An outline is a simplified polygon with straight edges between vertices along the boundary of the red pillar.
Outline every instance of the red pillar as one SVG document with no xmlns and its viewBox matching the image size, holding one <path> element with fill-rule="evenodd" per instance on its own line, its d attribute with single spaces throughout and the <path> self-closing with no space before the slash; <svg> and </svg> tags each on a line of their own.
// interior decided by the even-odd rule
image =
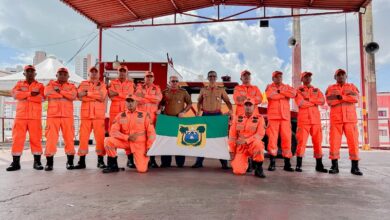
<svg viewBox="0 0 390 220">
<path fill-rule="evenodd" d="M 368 135 L 368 114 L 367 112 L 366 93 L 365 66 L 365 58 L 363 40 L 363 26 L 362 15 L 363 14 L 359 13 L 359 41 L 360 55 L 361 75 L 361 89 L 362 93 L 361 102 L 362 106 L 363 126 L 363 142 L 362 149 L 364 150 L 368 150 L 370 149 Z"/>
<path fill-rule="evenodd" d="M 99 66 L 98 70 L 99 68 L 100 81 L 103 81 L 104 75 L 103 77 L 104 70 L 104 66 L 102 62 L 102 34 L 103 30 L 100 26 L 99 28 L 99 43 L 98 56 Z"/>
</svg>

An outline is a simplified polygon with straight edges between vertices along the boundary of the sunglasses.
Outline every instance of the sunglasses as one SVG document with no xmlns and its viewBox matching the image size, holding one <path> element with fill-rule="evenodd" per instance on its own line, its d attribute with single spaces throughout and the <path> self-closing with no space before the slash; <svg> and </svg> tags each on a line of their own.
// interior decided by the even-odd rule
<svg viewBox="0 0 390 220">
<path fill-rule="evenodd" d="M 207 77 L 211 78 L 216 78 L 218 76 L 214 75 L 211 75 Z"/>
<path fill-rule="evenodd" d="M 180 81 L 177 80 L 171 80 L 172 83 L 176 83 Z"/>
<path fill-rule="evenodd" d="M 145 77 L 149 78 L 153 78 L 155 76 L 151 75 L 148 75 Z"/>
</svg>

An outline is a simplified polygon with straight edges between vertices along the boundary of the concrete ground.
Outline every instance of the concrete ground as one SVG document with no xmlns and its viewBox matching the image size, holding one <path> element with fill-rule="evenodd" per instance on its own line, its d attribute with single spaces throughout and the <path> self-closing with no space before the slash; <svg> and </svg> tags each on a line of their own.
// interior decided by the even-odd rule
<svg viewBox="0 0 390 220">
<path fill-rule="evenodd" d="M 32 158 L 27 150 L 23 155 L 22 170 L 14 172 L 5 172 L 10 160 L 10 154 L 6 148 L 0 152 L 0 219 L 147 219 L 305 219 L 389 219 L 390 211 L 390 151 L 376 151 L 362 152 L 361 170 L 365 173 L 362 177 L 350 175 L 350 165 L 346 150 L 342 151 L 343 158 L 340 162 L 340 174 L 336 175 L 318 173 L 314 171 L 315 160 L 311 157 L 312 151 L 308 149 L 304 164 L 304 173 L 287 173 L 282 170 L 283 160 L 277 160 L 277 171 L 273 172 L 266 171 L 267 179 L 258 179 L 249 174 L 242 176 L 235 176 L 229 171 L 220 170 L 218 160 L 206 160 L 203 169 L 191 169 L 194 158 L 187 158 L 185 168 L 165 168 L 153 169 L 143 175 L 129 169 L 115 174 L 103 174 L 96 167 L 96 157 L 91 153 L 87 158 L 87 169 L 69 171 L 65 169 L 66 157 L 60 151 L 55 159 L 55 171 L 49 172 L 32 170 Z M 124 166 L 126 162 L 125 155 L 120 153 L 119 164 Z M 325 159 L 326 168 L 330 168 L 330 161 Z M 269 165 L 267 160 L 264 167 Z"/>
</svg>

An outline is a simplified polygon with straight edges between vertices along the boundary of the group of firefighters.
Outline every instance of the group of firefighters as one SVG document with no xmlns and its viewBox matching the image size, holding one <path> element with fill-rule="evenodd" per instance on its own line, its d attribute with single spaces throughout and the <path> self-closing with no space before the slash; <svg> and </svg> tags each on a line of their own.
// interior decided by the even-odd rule
<svg viewBox="0 0 390 220">
<path fill-rule="evenodd" d="M 25 80 L 19 81 L 12 90 L 12 95 L 17 101 L 16 116 L 12 132 L 12 151 L 13 161 L 6 171 L 20 170 L 20 158 L 22 154 L 27 131 L 29 132 L 31 152 L 34 156 L 33 168 L 37 170 L 53 170 L 53 158 L 56 153 L 60 129 L 66 146 L 64 149 L 67 156 L 66 168 L 70 170 L 87 168 L 85 160 L 88 153 L 89 136 L 93 130 L 96 144 L 97 166 L 107 173 L 120 171 L 117 161 L 117 148 L 124 149 L 128 158 L 127 167 L 136 168 L 138 172 L 147 172 L 149 167 L 155 168 L 159 167 L 154 157 L 148 157 L 147 152 L 155 139 L 155 124 L 158 113 L 182 118 L 191 108 L 193 102 L 186 90 L 180 88 L 178 78 L 172 75 L 169 79 L 169 87 L 162 91 L 159 86 L 154 84 L 154 73 L 149 71 L 145 72 L 144 83 L 136 85 L 128 77 L 128 70 L 125 65 L 118 68 L 118 78 L 111 81 L 108 86 L 99 80 L 99 70 L 93 66 L 89 70 L 89 80 L 83 82 L 77 87 L 68 81 L 69 73 L 66 68 L 59 68 L 56 74 L 57 80 L 52 80 L 45 86 L 35 80 L 35 66 L 27 65 L 24 69 Z M 283 73 L 279 71 L 272 72 L 272 83 L 267 86 L 265 91 L 268 101 L 267 117 L 268 121 L 267 126 L 257 107 L 262 101 L 262 94 L 259 88 L 251 83 L 251 72 L 245 70 L 241 72 L 242 84 L 235 87 L 233 97 L 236 107 L 235 111 L 224 88 L 217 86 L 217 72 L 208 71 L 208 85 L 201 89 L 197 105 L 197 116 L 206 116 L 222 115 L 221 107 L 224 100 L 231 117 L 229 135 L 229 148 L 233 173 L 239 175 L 254 169 L 254 175 L 261 178 L 265 177 L 262 166 L 264 159 L 264 144 L 262 140 L 266 133 L 268 137 L 268 153 L 270 157 L 269 171 L 275 171 L 275 161 L 278 151 L 278 137 L 280 136 L 285 171 L 294 172 L 290 162 L 292 156 L 291 143 L 290 99 L 294 99 L 299 109 L 298 115 L 296 163 L 295 171 L 302 172 L 302 163 L 309 134 L 312 140 L 316 162 L 315 171 L 333 174 L 339 173 L 338 163 L 342 137 L 342 133 L 346 136 L 349 149 L 349 157 L 352 163 L 351 174 L 363 175 L 358 166 L 359 159 L 357 117 L 355 105 L 358 101 L 359 90 L 352 84 L 346 82 L 347 73 L 339 68 L 334 74 L 335 84 L 329 86 L 324 96 L 321 90 L 311 85 L 312 72 L 303 72 L 301 76 L 302 86 L 295 88 L 283 83 Z M 330 151 L 329 155 L 332 165 L 329 171 L 325 169 L 322 160 L 322 132 L 320 114 L 318 106 L 324 105 L 326 101 L 330 107 Z M 80 161 L 75 165 L 73 102 L 76 98 L 81 101 L 81 118 L 78 155 Z M 43 100 L 48 100 L 47 119 L 45 134 L 47 140 L 44 153 L 41 145 L 42 131 L 42 104 Z M 105 137 L 105 113 L 107 96 L 111 99 L 109 137 Z M 161 167 L 171 167 L 172 156 L 161 156 Z M 177 167 L 184 167 L 185 156 L 175 156 Z M 198 157 L 192 168 L 203 167 L 203 158 Z M 44 168 L 41 163 L 41 153 L 46 156 L 47 162 Z M 223 169 L 229 169 L 227 160 L 220 160 Z M 103 160 L 107 154 L 107 166 Z"/>
</svg>

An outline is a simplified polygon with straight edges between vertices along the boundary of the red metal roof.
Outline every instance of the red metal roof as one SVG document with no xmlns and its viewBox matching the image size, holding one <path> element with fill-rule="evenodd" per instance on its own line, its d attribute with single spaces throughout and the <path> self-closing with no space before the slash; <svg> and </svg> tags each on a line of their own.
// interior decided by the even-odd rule
<svg viewBox="0 0 390 220">
<path fill-rule="evenodd" d="M 217 5 L 242 6 L 273 7 L 280 8 L 293 8 L 312 9 L 333 10 L 358 11 L 360 7 L 368 5 L 371 0 L 60 0 L 101 27 L 109 27 L 113 25 L 117 25 L 169 15 L 210 7 Z"/>
</svg>

